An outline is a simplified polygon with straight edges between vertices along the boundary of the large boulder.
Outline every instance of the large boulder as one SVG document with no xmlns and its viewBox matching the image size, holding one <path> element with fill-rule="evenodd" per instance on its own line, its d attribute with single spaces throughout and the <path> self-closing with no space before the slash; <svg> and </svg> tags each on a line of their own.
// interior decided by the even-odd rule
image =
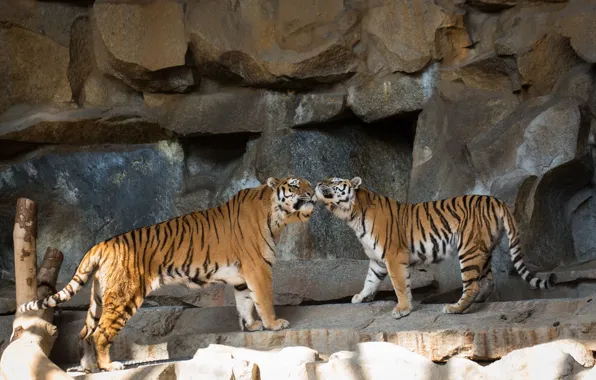
<svg viewBox="0 0 596 380">
<path fill-rule="evenodd" d="M 67 76 L 69 57 L 68 48 L 59 44 L 48 37 L 26 29 L 20 26 L 9 23 L 0 23 L 0 51 L 4 52 L 0 56 L 0 81 L 3 85 L 4 90 L 0 100 L 0 113 L 1 113 L 18 104 L 30 104 L 50 102 L 71 102 L 71 92 Z"/>
<path fill-rule="evenodd" d="M 457 50 L 469 43 L 463 24 L 463 14 L 444 8 L 436 2 L 430 2 L 422 0 L 408 1 L 400 1 L 382 0 L 367 10 L 362 22 L 363 39 L 366 43 L 368 52 L 367 57 L 367 66 L 369 71 L 373 73 L 381 72 L 385 74 L 398 71 L 412 73 L 422 70 L 434 59 L 440 59 L 452 52 L 442 48 L 451 46 L 440 38 L 447 29 L 455 35 L 458 28 L 462 33 L 454 38 L 444 40 L 455 41 L 453 49 Z"/>
<path fill-rule="evenodd" d="M 184 17 L 183 4 L 172 1 L 153 2 L 149 4 L 117 3 L 106 1 L 94 2 L 92 13 L 93 42 L 98 67 L 105 73 L 114 76 L 139 91 L 156 92 L 183 92 L 189 90 L 195 83 L 191 68 L 186 65 L 187 42 L 184 27 Z"/>
<path fill-rule="evenodd" d="M 47 148 L 29 159 L 3 166 L 0 170 L 0 196 L 3 200 L 0 207 L 0 267 L 13 273 L 12 232 L 16 199 L 23 196 L 32 199 L 38 204 L 38 233 L 37 242 L 39 262 L 47 247 L 54 247 L 64 251 L 65 257 L 58 281 L 68 281 L 76 269 L 79 261 L 89 248 L 100 241 L 123 232 L 169 218 L 177 214 L 173 200 L 181 185 L 183 152 L 179 145 L 163 142 L 157 144 L 115 148 L 98 148 L 81 151 L 76 149 Z"/>
<path fill-rule="evenodd" d="M 521 80 L 521 84 L 528 87 L 529 96 L 541 96 L 549 93 L 559 77 L 580 61 L 578 56 L 570 45 L 568 39 L 558 34 L 555 29 L 556 22 L 559 17 L 559 13 L 565 4 L 556 3 L 516 7 L 503 13 L 499 18 L 495 36 L 495 50 L 498 55 L 515 56 Z"/>
<path fill-rule="evenodd" d="M 181 135 L 190 137 L 203 134 L 225 134 L 247 132 L 262 132 L 266 130 L 324 122 L 341 115 L 345 109 L 345 95 L 340 92 L 305 94 L 291 94 L 265 90 L 243 89 L 237 89 L 205 94 L 145 94 L 145 104 L 150 114 L 158 120 L 160 125 Z"/>
<path fill-rule="evenodd" d="M 342 0 L 308 2 L 261 1 L 239 2 L 232 8 L 225 2 L 189 2 L 186 11 L 186 26 L 190 41 L 190 47 L 199 73 L 209 77 L 254 85 L 310 86 L 315 83 L 335 82 L 355 72 L 360 62 L 357 54 L 351 49 L 359 40 L 358 22 L 362 12 L 356 7 L 346 6 Z"/>
<path fill-rule="evenodd" d="M 596 4 L 590 0 L 570 0 L 566 8 L 561 13 L 560 28 L 563 35 L 570 38 L 570 43 L 573 48 L 581 58 L 588 62 L 596 63 L 596 52 L 594 49 L 594 42 L 596 39 Z"/>
<path fill-rule="evenodd" d="M 348 88 L 347 106 L 363 121 L 370 122 L 396 116 L 404 116 L 422 110 L 434 90 L 435 80 L 437 69 L 435 64 L 423 72 L 413 75 L 397 73 L 373 78 L 369 81 L 358 85 L 353 85 Z"/>
<path fill-rule="evenodd" d="M 401 201 L 405 200 L 411 161 L 411 144 L 404 134 L 408 129 L 409 121 L 404 121 L 402 131 L 392 125 L 373 127 L 340 121 L 322 128 L 282 130 L 265 133 L 258 139 L 249 144 L 247 156 L 254 152 L 251 160 L 245 161 L 244 165 L 248 165 L 245 174 L 262 182 L 269 176 L 284 176 L 291 173 L 305 177 L 314 183 L 329 176 L 349 177 L 357 175 L 361 176 L 367 187 Z M 351 229 L 343 222 L 334 217 L 323 208 L 317 207 L 315 215 L 307 224 L 290 225 L 280 239 L 279 254 L 283 259 L 344 258 L 366 259 L 359 242 Z"/>
<path fill-rule="evenodd" d="M 69 54 L 70 54 L 70 63 L 68 69 L 68 76 L 73 94 L 73 98 L 79 106 L 86 107 L 138 106 L 143 104 L 142 95 L 114 77 L 102 73 L 97 66 L 95 52 L 93 48 L 93 33 L 89 19 L 87 16 L 76 19 L 72 24 Z"/>
<path fill-rule="evenodd" d="M 592 172 L 587 156 L 589 120 L 580 99 L 554 96 L 541 97 L 519 105 L 517 98 L 506 94 L 473 90 L 457 83 L 444 83 L 419 118 L 413 156 L 413 163 L 408 200 L 412 202 L 432 200 L 471 193 L 496 195 L 516 210 L 516 216 L 521 227 L 526 262 L 547 269 L 575 260 L 569 216 L 565 211 L 575 195 L 590 183 Z M 493 256 L 495 262 L 494 271 L 498 281 L 508 285 L 497 286 L 497 298 L 506 299 L 521 297 L 528 288 L 514 272 L 511 278 L 507 272 L 513 272 L 507 250 Z M 455 259 L 430 269 L 444 288 L 451 288 L 460 285 L 459 263 Z"/>
</svg>

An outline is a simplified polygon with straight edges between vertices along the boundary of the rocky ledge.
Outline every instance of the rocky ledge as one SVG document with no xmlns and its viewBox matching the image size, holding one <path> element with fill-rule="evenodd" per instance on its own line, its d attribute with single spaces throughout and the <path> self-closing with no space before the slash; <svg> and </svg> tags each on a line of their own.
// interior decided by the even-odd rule
<svg viewBox="0 0 596 380">
<path fill-rule="evenodd" d="M 411 315 L 400 320 L 392 319 L 390 312 L 395 302 L 381 301 L 361 305 L 344 304 L 276 307 L 277 315 L 292 322 L 290 329 L 275 332 L 267 331 L 252 333 L 240 332 L 234 307 L 189 308 L 179 307 L 164 307 L 142 308 L 131 320 L 117 339 L 112 349 L 113 360 L 153 361 L 158 360 L 185 360 L 193 357 L 197 349 L 206 347 L 213 343 L 259 350 L 265 350 L 293 346 L 305 346 L 316 350 L 323 358 L 339 351 L 354 350 L 358 343 L 374 341 L 395 343 L 432 361 L 443 362 L 453 357 L 467 358 L 473 360 L 496 360 L 515 350 L 563 339 L 574 339 L 590 349 L 596 349 L 596 302 L 592 302 L 592 297 L 571 300 L 566 299 L 501 302 L 473 305 L 468 313 L 460 315 L 446 315 L 441 312 L 441 305 L 417 305 Z M 55 319 L 59 329 L 59 335 L 50 358 L 58 364 L 67 366 L 78 361 L 78 334 L 84 322 L 85 311 L 65 311 Z M 2 316 L 0 320 L 0 340 L 9 341 L 11 316 Z"/>
</svg>

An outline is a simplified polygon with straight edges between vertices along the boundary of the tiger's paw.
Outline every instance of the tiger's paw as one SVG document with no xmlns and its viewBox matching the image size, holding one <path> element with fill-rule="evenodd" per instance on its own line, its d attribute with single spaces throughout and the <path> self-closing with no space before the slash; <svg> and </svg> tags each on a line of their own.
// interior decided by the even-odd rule
<svg viewBox="0 0 596 380">
<path fill-rule="evenodd" d="M 283 319 L 276 319 L 273 324 L 269 325 L 271 326 L 266 326 L 267 329 L 270 330 L 276 331 L 284 329 L 289 327 L 291 325 L 290 324 L 287 320 Z"/>
<path fill-rule="evenodd" d="M 105 366 L 100 366 L 100 369 L 103 371 L 115 371 L 122 370 L 124 369 L 124 365 L 120 362 L 116 361 L 114 361 Z"/>
<path fill-rule="evenodd" d="M 392 311 L 392 314 L 393 318 L 398 319 L 400 319 L 404 317 L 409 315 L 411 313 L 411 309 L 409 306 L 405 307 L 397 305 Z"/>
<path fill-rule="evenodd" d="M 262 331 L 263 329 L 263 324 L 261 321 L 257 320 L 250 324 L 246 324 L 246 330 L 250 332 L 258 331 Z"/>
<path fill-rule="evenodd" d="M 460 305 L 456 304 L 445 304 L 442 310 L 444 314 L 458 314 L 463 312 L 463 311 Z"/>
<path fill-rule="evenodd" d="M 351 303 L 356 304 L 358 303 L 369 302 L 373 301 L 374 297 L 374 294 L 369 295 L 364 297 L 359 293 L 359 294 L 354 295 L 351 301 Z"/>
</svg>

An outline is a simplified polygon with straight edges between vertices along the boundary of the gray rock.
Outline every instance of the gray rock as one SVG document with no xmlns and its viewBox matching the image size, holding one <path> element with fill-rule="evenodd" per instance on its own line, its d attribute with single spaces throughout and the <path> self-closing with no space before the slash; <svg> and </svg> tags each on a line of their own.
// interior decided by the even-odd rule
<svg viewBox="0 0 596 380">
<path fill-rule="evenodd" d="M 174 143 L 161 142 L 157 144 L 87 149 L 83 152 L 77 149 L 49 148 L 38 152 L 27 160 L 3 166 L 0 170 L 0 197 L 4 200 L 0 205 L 0 267 L 13 273 L 12 235 L 15 200 L 20 197 L 29 197 L 38 204 L 38 264 L 48 246 L 59 248 L 65 256 L 58 281 L 69 281 L 83 255 L 92 246 L 100 241 L 131 229 L 154 223 L 176 215 L 174 198 L 181 185 L 183 154 L 181 147 Z"/>
<path fill-rule="evenodd" d="M 436 71 L 436 67 L 433 66 L 421 74 L 415 75 L 394 74 L 379 78 L 375 78 L 370 82 L 360 87 L 351 87 L 348 91 L 347 106 L 360 118 L 365 122 L 369 122 L 393 116 L 397 116 L 421 110 L 433 91 L 434 80 L 433 75 Z"/>
<path fill-rule="evenodd" d="M 344 93 L 327 93 L 300 95 L 261 90 L 237 89 L 232 91 L 202 94 L 168 95 L 163 94 L 145 95 L 145 103 L 154 117 L 158 120 L 163 127 L 170 129 L 183 136 L 191 136 L 199 134 L 223 134 L 243 132 L 260 132 L 294 126 L 298 126 L 326 121 L 340 115 L 344 110 Z"/>
<path fill-rule="evenodd" d="M 563 96 L 573 96 L 578 98 L 585 102 L 589 101 L 594 88 L 594 81 L 596 76 L 591 64 L 584 63 L 575 66 L 559 78 L 553 89 L 553 93 Z"/>
<path fill-rule="evenodd" d="M 409 142 L 403 136 L 402 132 L 389 127 L 373 130 L 363 126 L 339 122 L 322 129 L 303 129 L 283 130 L 264 134 L 257 140 L 248 145 L 247 157 L 253 154 L 252 159 L 244 162 L 246 173 L 261 182 L 265 181 L 268 176 L 282 176 L 292 173 L 308 179 L 313 183 L 329 176 L 348 177 L 358 175 L 362 177 L 365 185 L 372 189 L 401 201 L 405 200 L 405 195 L 411 162 Z M 325 258 L 362 259 L 366 258 L 356 237 L 346 224 L 336 219 L 322 207 L 317 207 L 315 214 L 307 225 L 298 225 L 287 228 L 282 235 L 278 247 L 278 255 L 281 260 Z"/>
<path fill-rule="evenodd" d="M 518 222 L 522 224 L 526 260 L 543 267 L 551 268 L 562 263 L 571 263 L 575 258 L 573 251 L 573 237 L 565 209 L 574 196 L 590 183 L 593 171 L 583 160 L 586 155 L 589 120 L 578 100 L 573 98 L 543 97 L 525 103 L 501 123 L 494 125 L 490 132 L 480 135 L 468 144 L 471 162 L 476 169 L 480 180 L 486 188 L 512 205 L 516 204 L 524 208 L 525 213 L 518 210 Z M 505 182 L 518 187 L 518 193 L 513 197 L 502 191 Z M 535 183 L 533 188 L 523 189 L 528 183 L 519 182 L 522 178 Z"/>
<path fill-rule="evenodd" d="M 546 270 L 565 262 L 570 263 L 574 258 L 572 233 L 564 210 L 577 192 L 589 183 L 593 172 L 585 162 L 587 139 L 587 117 L 578 100 L 564 97 L 543 97 L 525 103 L 517 108 L 519 100 L 506 94 L 476 90 L 454 83 L 443 83 L 419 117 L 413 156 L 414 160 L 408 202 L 418 202 L 471 193 L 496 195 L 510 205 L 520 207 L 516 212 L 522 235 L 526 263 L 534 264 Z M 507 275 L 512 269 L 507 250 L 503 244 L 494 256 L 493 270 L 498 279 L 496 298 L 502 300 L 518 297 L 526 291 L 527 285 L 522 283 L 517 274 Z M 459 265 L 456 259 L 430 270 L 444 290 L 459 286 Z"/>
</svg>

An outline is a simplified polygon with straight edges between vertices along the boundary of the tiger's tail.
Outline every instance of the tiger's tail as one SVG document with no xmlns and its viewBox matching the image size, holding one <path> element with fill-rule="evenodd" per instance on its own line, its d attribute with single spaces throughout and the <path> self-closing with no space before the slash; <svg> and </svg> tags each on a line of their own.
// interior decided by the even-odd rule
<svg viewBox="0 0 596 380">
<path fill-rule="evenodd" d="M 87 252 L 81 261 L 76 272 L 70 282 L 60 291 L 53 295 L 41 300 L 33 301 L 20 305 L 19 309 L 19 313 L 34 310 L 41 310 L 50 308 L 67 301 L 73 297 L 83 286 L 87 281 L 93 271 L 97 266 L 99 262 L 101 254 L 101 249 L 100 245 L 96 245 Z"/>
<path fill-rule="evenodd" d="M 524 280 L 529 283 L 532 288 L 548 289 L 552 287 L 556 277 L 552 273 L 547 280 L 539 279 L 530 273 L 522 259 L 521 246 L 516 224 L 515 220 L 509 208 L 505 203 L 501 203 L 503 214 L 504 227 L 508 237 L 509 243 L 510 258 L 511 258 L 513 265 L 518 273 L 522 278 Z"/>
</svg>

